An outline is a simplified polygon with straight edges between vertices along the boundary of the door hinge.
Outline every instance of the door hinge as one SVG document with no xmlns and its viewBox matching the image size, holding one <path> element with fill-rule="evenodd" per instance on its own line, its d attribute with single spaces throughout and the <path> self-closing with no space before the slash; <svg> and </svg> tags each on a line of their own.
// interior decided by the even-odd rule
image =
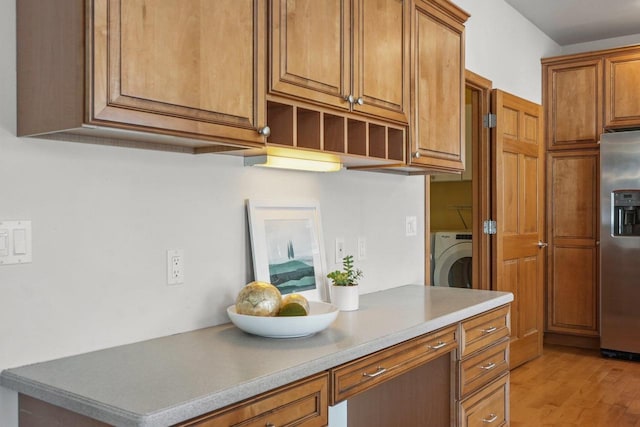
<svg viewBox="0 0 640 427">
<path fill-rule="evenodd" d="M 483 233 L 489 235 L 498 233 L 497 232 L 497 226 L 496 221 L 492 220 L 486 220 L 484 221 L 483 222 Z"/>
<path fill-rule="evenodd" d="M 497 123 L 497 117 L 494 113 L 489 113 L 483 116 L 483 124 L 484 128 L 492 128 L 496 127 Z"/>
</svg>

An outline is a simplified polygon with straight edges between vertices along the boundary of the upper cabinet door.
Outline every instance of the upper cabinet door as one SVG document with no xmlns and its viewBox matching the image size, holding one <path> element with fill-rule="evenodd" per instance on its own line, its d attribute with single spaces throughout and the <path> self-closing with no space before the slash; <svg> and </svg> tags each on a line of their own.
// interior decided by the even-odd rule
<svg viewBox="0 0 640 427">
<path fill-rule="evenodd" d="M 408 124 L 409 86 L 409 72 L 410 2 L 401 0 L 363 0 L 355 2 L 353 41 L 354 50 L 353 65 L 353 82 L 354 110 Z"/>
<path fill-rule="evenodd" d="M 270 0 L 270 7 L 270 92 L 287 95 L 347 110 L 351 107 L 345 98 L 350 94 L 351 80 L 351 9 L 349 0 Z"/>
<path fill-rule="evenodd" d="M 603 62 L 601 58 L 596 58 L 555 64 L 544 64 L 543 84 L 546 109 L 546 137 L 549 150 L 565 148 L 571 149 L 597 147 L 603 129 L 602 122 L 602 96 Z"/>
<path fill-rule="evenodd" d="M 640 50 L 636 50 L 625 54 L 610 55 L 605 57 L 605 127 L 619 128 L 634 127 L 640 126 Z"/>
<path fill-rule="evenodd" d="M 412 107 L 411 154 L 410 163 L 427 166 L 446 171 L 462 171 L 464 167 L 464 51 L 464 23 L 468 15 L 451 4 L 445 2 L 416 0 L 412 18 L 412 30 L 411 103 Z"/>
<path fill-rule="evenodd" d="M 119 124 L 135 129 L 154 129 L 169 133 L 199 137 L 214 137 L 226 140 L 249 142 L 264 142 L 264 137 L 256 131 L 265 124 L 265 84 L 264 39 L 266 32 L 266 8 L 262 0 L 164 0 L 160 2 L 149 0 L 94 0 L 93 5 L 93 78 L 90 83 L 92 96 L 89 122 L 97 124 Z"/>
<path fill-rule="evenodd" d="M 396 0 L 369 0 L 365 1 L 331 0 L 271 0 L 270 5 L 270 93 L 292 97 L 349 111 L 356 111 L 381 118 L 408 123 L 409 73 L 408 65 L 409 31 L 408 21 L 409 11 L 408 1 Z"/>
</svg>

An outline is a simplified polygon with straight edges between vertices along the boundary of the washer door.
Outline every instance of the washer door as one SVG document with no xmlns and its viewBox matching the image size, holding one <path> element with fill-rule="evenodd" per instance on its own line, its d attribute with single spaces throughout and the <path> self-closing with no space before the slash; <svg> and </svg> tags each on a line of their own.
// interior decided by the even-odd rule
<svg viewBox="0 0 640 427">
<path fill-rule="evenodd" d="M 465 288 L 472 288 L 472 242 L 467 242 L 455 245 L 444 251 L 440 257 L 435 261 L 433 286 L 443 286 Z"/>
</svg>

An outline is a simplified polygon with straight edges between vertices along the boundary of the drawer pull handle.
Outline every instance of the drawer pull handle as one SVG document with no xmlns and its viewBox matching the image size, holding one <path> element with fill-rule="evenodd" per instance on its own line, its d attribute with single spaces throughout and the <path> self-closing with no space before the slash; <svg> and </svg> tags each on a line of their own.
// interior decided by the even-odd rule
<svg viewBox="0 0 640 427">
<path fill-rule="evenodd" d="M 492 413 L 493 414 L 489 414 L 488 418 L 483 418 L 482 421 L 484 423 L 488 423 L 486 424 L 492 423 L 497 420 L 498 416 L 497 415 Z"/>
<path fill-rule="evenodd" d="M 363 377 L 374 378 L 386 372 L 387 371 L 386 368 L 379 366 L 374 374 L 370 374 L 366 372 L 365 372 L 361 375 L 365 376 Z"/>
<path fill-rule="evenodd" d="M 437 350 L 446 346 L 447 344 L 447 342 L 440 341 L 439 340 L 437 344 L 432 346 L 428 346 L 429 348 L 433 350 Z"/>
<path fill-rule="evenodd" d="M 494 362 L 490 362 L 486 365 L 479 366 L 480 369 L 486 370 L 490 370 L 496 367 L 496 364 Z"/>
<path fill-rule="evenodd" d="M 486 329 L 481 330 L 483 334 L 488 334 L 493 332 L 497 330 L 497 327 L 493 326 L 490 327 Z"/>
</svg>

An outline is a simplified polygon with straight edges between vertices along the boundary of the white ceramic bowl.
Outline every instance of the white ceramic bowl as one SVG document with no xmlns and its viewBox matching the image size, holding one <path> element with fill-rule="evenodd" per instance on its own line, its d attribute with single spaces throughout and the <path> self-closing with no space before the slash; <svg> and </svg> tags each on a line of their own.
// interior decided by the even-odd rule
<svg viewBox="0 0 640 427">
<path fill-rule="evenodd" d="M 295 316 L 269 317 L 246 315 L 236 313 L 235 305 L 229 306 L 227 312 L 233 324 L 245 332 L 265 337 L 274 338 L 290 338 L 307 336 L 316 333 L 325 329 L 335 320 L 339 312 L 337 307 L 329 303 L 314 301 L 309 301 L 310 309 L 310 314 L 306 316 Z"/>
</svg>

